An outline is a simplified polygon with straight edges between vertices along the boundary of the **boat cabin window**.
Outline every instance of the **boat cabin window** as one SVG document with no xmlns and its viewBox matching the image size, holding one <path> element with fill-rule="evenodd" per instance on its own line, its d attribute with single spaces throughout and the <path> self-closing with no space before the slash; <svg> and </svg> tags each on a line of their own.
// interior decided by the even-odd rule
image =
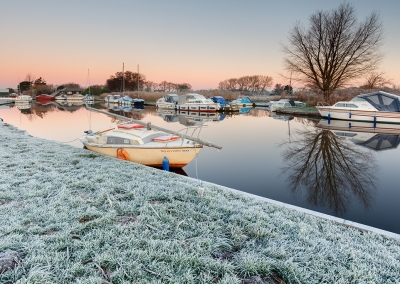
<svg viewBox="0 0 400 284">
<path fill-rule="evenodd" d="M 107 138 L 107 144 L 137 144 L 135 143 L 131 143 L 131 141 L 130 139 L 114 136 L 110 136 L 108 137 Z"/>
<path fill-rule="evenodd" d="M 354 104 L 346 103 L 336 103 L 335 106 L 338 107 L 343 107 L 354 108 L 358 108 L 358 106 Z"/>
<path fill-rule="evenodd" d="M 177 103 L 179 100 L 179 96 L 175 95 L 176 96 L 166 95 L 164 98 L 166 102 L 175 103 Z"/>
</svg>

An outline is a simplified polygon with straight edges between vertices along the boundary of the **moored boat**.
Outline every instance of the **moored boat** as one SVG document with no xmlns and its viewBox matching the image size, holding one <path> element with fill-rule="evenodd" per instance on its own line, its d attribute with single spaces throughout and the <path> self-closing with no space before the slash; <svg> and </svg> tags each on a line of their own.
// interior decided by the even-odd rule
<svg viewBox="0 0 400 284">
<path fill-rule="evenodd" d="M 84 96 L 80 94 L 70 94 L 72 95 L 67 95 L 66 98 L 67 101 L 83 101 Z"/>
<path fill-rule="evenodd" d="M 179 96 L 176 94 L 166 94 L 161 98 L 156 101 L 156 107 L 160 109 L 176 109 L 176 106 L 179 100 Z"/>
<path fill-rule="evenodd" d="M 117 94 L 110 94 L 106 96 L 104 100 L 105 103 L 119 103 L 119 101 L 121 97 L 121 95 Z"/>
<path fill-rule="evenodd" d="M 19 103 L 24 104 L 31 103 L 32 101 L 32 97 L 28 95 L 20 95 L 16 97 L 14 102 L 17 104 Z"/>
<path fill-rule="evenodd" d="M 93 133 L 89 131 L 87 134 L 79 138 L 87 149 L 106 155 L 134 162 L 149 166 L 158 167 L 162 167 L 164 157 L 168 158 L 170 167 L 175 168 L 181 168 L 187 165 L 196 155 L 202 148 L 201 144 L 182 138 L 177 135 L 173 135 L 137 124 L 133 123 L 119 125 L 115 128 Z"/>
<path fill-rule="evenodd" d="M 37 96 L 36 97 L 36 101 L 51 101 L 55 100 L 55 97 L 47 94 L 42 94 Z"/>
<path fill-rule="evenodd" d="M 177 110 L 180 111 L 187 111 L 208 112 L 215 112 L 219 110 L 220 106 L 218 103 L 214 103 L 211 99 L 208 99 L 202 95 L 195 93 L 188 93 L 190 94 L 181 95 L 179 96 L 179 100 L 176 106 Z"/>
<path fill-rule="evenodd" d="M 67 95 L 66 94 L 62 94 L 55 97 L 56 102 L 57 101 L 66 101 L 67 97 Z"/>
<path fill-rule="evenodd" d="M 239 111 L 239 107 L 236 105 L 232 105 L 227 102 L 222 96 L 214 96 L 210 99 L 215 103 L 219 103 L 220 106 L 219 111 L 224 112 L 232 112 Z"/>
<path fill-rule="evenodd" d="M 106 155 L 119 158 L 149 166 L 160 167 L 164 165 L 165 160 L 169 160 L 169 167 L 174 168 L 181 168 L 188 164 L 197 154 L 203 146 L 214 147 L 218 149 L 222 149 L 222 147 L 206 141 L 202 140 L 197 137 L 192 137 L 188 135 L 189 128 L 181 129 L 187 133 L 181 133 L 152 125 L 151 123 L 133 119 L 88 107 L 89 110 L 102 113 L 128 122 L 117 126 L 117 127 L 93 133 L 91 130 L 84 132 L 87 134 L 79 138 L 87 149 Z"/>
<path fill-rule="evenodd" d="M 133 98 L 132 103 L 135 107 L 139 107 L 144 106 L 145 101 L 143 99 L 137 98 Z"/>
<path fill-rule="evenodd" d="M 321 103 L 317 104 L 317 108 L 322 117 L 330 119 L 336 119 L 354 121 L 359 121 L 389 123 L 400 123 L 400 96 L 381 91 L 371 93 L 358 95 L 350 101 L 340 101 L 331 106 Z"/>
<path fill-rule="evenodd" d="M 250 98 L 246 96 L 247 97 L 239 97 L 238 99 L 234 100 L 229 104 L 233 106 L 244 107 L 252 107 L 254 103 L 250 100 Z"/>
<path fill-rule="evenodd" d="M 127 96 L 120 97 L 118 100 L 118 104 L 123 105 L 127 105 L 125 106 L 130 105 L 128 106 L 132 105 L 132 103 L 133 99 L 130 96 L 126 95 Z"/>
<path fill-rule="evenodd" d="M 297 107 L 306 106 L 307 104 L 303 102 L 299 101 L 295 101 L 290 99 L 281 99 L 278 101 L 274 101 L 270 103 L 269 107 L 270 111 L 276 111 L 283 108 L 292 107 Z"/>
<path fill-rule="evenodd" d="M 15 98 L 13 97 L 0 97 L 0 104 L 7 104 L 11 103 L 15 101 Z"/>
</svg>

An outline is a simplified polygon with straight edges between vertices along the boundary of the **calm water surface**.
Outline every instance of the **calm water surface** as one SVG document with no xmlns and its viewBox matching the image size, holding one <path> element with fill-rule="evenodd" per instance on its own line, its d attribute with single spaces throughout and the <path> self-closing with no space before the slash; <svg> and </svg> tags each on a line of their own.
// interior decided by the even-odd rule
<svg viewBox="0 0 400 284">
<path fill-rule="evenodd" d="M 396 233 L 400 233 L 400 208 L 397 204 L 400 199 L 399 177 L 400 159 L 400 150 L 396 148 L 400 141 L 399 136 L 382 134 L 378 141 L 373 134 L 366 134 L 356 140 L 361 135 L 337 131 L 324 130 L 316 126 L 320 120 L 284 116 L 271 116 L 266 109 L 249 109 L 233 116 L 220 115 L 203 119 L 194 114 L 189 116 L 158 113 L 154 107 L 146 107 L 141 110 L 121 109 L 97 103 L 94 107 L 145 121 L 173 130 L 180 130 L 189 125 L 202 124 L 200 138 L 222 146 L 222 150 L 205 147 L 194 160 L 179 173 L 185 175 L 279 201 L 335 216 Z M 31 135 L 66 143 L 76 147 L 83 147 L 77 139 L 86 130 L 102 130 L 115 126 L 119 121 L 103 114 L 88 111 L 84 105 L 61 106 L 56 103 L 45 105 L 34 103 L 29 109 L 20 109 L 16 107 L 0 106 L 0 116 L 6 122 L 25 130 Z"/>
</svg>

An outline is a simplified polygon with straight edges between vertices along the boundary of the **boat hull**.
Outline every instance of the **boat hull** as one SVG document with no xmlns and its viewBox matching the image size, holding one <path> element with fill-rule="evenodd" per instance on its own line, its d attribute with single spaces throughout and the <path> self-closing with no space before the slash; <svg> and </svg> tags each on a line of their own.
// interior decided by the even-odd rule
<svg viewBox="0 0 400 284">
<path fill-rule="evenodd" d="M 202 146 L 194 147 L 159 147 L 155 148 L 133 147 L 126 147 L 126 145 L 114 146 L 100 146 L 91 144 L 81 138 L 81 141 L 85 146 L 89 150 L 105 155 L 118 158 L 118 149 L 123 149 L 127 153 L 129 157 L 129 161 L 137 163 L 148 166 L 158 167 L 162 167 L 162 162 L 165 156 L 168 158 L 170 167 L 175 168 L 181 168 L 185 166 L 191 162 L 195 157 L 197 153 L 201 150 Z"/>
<path fill-rule="evenodd" d="M 317 108 L 322 117 L 326 118 L 343 120 L 354 121 L 358 121 L 386 123 L 400 123 L 400 112 L 373 111 L 352 109 L 342 109 L 327 107 L 321 107 L 317 106 Z"/>
<path fill-rule="evenodd" d="M 45 94 L 42 94 L 37 96 L 36 97 L 36 101 L 53 101 L 56 99 L 54 98 L 56 97 Z"/>
</svg>

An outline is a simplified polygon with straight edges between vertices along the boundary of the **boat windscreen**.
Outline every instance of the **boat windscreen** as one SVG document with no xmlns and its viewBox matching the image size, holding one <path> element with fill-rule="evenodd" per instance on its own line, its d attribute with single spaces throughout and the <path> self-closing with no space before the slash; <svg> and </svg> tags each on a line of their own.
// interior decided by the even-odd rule
<svg viewBox="0 0 400 284">
<path fill-rule="evenodd" d="M 392 95 L 387 93 L 378 92 L 374 93 L 361 95 L 357 96 L 367 101 L 379 111 L 383 111 L 400 112 L 400 102 L 398 96 Z"/>
<path fill-rule="evenodd" d="M 167 95 L 166 102 L 174 103 L 178 102 L 179 98 L 179 96 L 175 95 L 169 95 L 168 97 Z"/>
</svg>

